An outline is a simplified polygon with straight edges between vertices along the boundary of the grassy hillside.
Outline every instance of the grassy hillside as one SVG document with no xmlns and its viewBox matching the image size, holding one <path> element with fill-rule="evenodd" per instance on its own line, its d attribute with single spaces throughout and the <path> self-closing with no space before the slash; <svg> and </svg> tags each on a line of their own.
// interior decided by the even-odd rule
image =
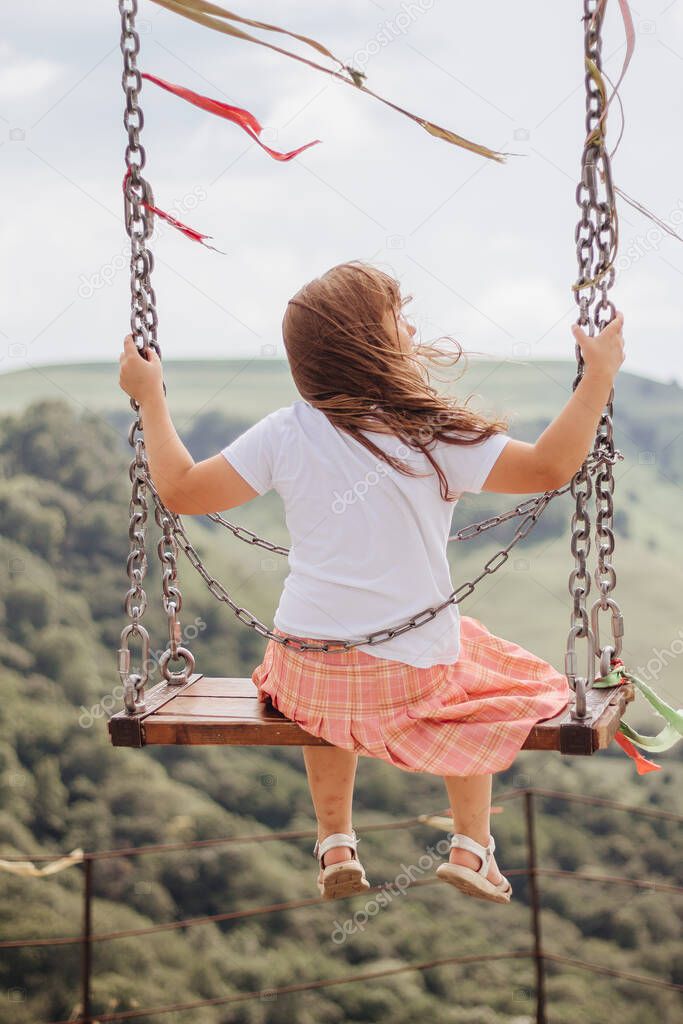
<svg viewBox="0 0 683 1024">
<path fill-rule="evenodd" d="M 243 359 L 209 360 L 163 360 L 170 405 L 179 416 L 191 417 L 208 408 L 217 410 L 227 417 L 255 419 L 296 397 L 286 362 L 278 359 L 248 357 Z M 568 360 L 542 360 L 506 362 L 469 357 L 464 374 L 464 364 L 438 371 L 446 382 L 443 386 L 463 396 L 472 392 L 481 394 L 484 403 L 529 422 L 552 415 L 569 396 L 577 364 Z M 118 386 L 118 362 L 50 364 L 3 374 L 5 411 L 18 412 L 32 401 L 52 398 L 65 400 L 79 408 L 101 413 L 127 408 L 127 398 Z M 681 420 L 683 416 L 683 392 L 678 383 L 664 384 L 621 371 L 616 386 L 617 400 L 628 407 L 628 415 L 644 423 L 655 413 L 663 419 Z"/>
<path fill-rule="evenodd" d="M 164 361 L 164 373 L 170 402 L 172 394 L 177 400 L 176 411 L 179 417 L 188 419 L 209 407 L 228 417 L 255 419 L 282 404 L 286 404 L 296 397 L 293 386 L 288 384 L 284 362 L 272 359 L 246 358 L 242 360 L 172 360 Z M 38 368 L 18 371 L 4 376 L 6 410 L 11 413 L 23 409 L 28 402 L 50 398 L 66 400 L 76 408 L 102 414 L 128 409 L 128 399 L 118 386 L 118 363 L 98 363 L 45 365 Z"/>
<path fill-rule="evenodd" d="M 4 568 L 0 608 L 0 857 L 86 848 L 90 850 L 281 829 L 310 829 L 314 823 L 299 749 L 110 748 L 101 703 L 118 686 L 116 659 L 126 581 L 130 409 L 111 368 L 50 368 L 5 378 L 17 414 L 0 419 L 0 563 Z M 96 1013 L 201 998 L 443 956 L 528 946 L 528 894 L 520 879 L 514 905 L 499 909 L 428 886 L 406 893 L 341 947 L 332 942 L 333 924 L 361 907 L 361 900 L 97 945 L 94 976 Z M 625 658 L 630 667 L 644 667 L 680 633 L 683 569 L 678 553 L 683 398 L 679 389 L 626 376 L 620 378 L 616 441 L 627 457 L 617 468 L 617 592 L 626 620 Z M 296 841 L 99 864 L 96 873 L 94 930 L 115 930 L 317 894 L 311 842 Z M 454 1024 L 528 1024 L 533 1010 L 522 994 L 534 984 L 530 964 L 505 962 L 447 968 L 311 993 L 174 1016 L 179 1024 L 268 1024 L 435 1020 Z M 543 878 L 543 939 L 552 951 L 682 983 L 681 920 L 672 895 L 598 883 Z M 461 608 L 561 668 L 569 616 L 569 501 L 557 500 L 522 547 Z M 538 821 L 542 865 L 681 884 L 675 825 L 552 801 Z M 282 364 L 263 362 L 235 374 L 236 364 L 171 363 L 165 376 L 180 432 L 197 459 L 212 453 L 259 415 L 292 399 Z M 528 751 L 494 781 L 494 800 L 518 785 L 544 786 L 678 811 L 683 807 L 681 749 L 656 757 L 663 771 L 640 777 L 617 745 L 590 760 Z M 679 1007 L 675 993 L 550 965 L 548 987 L 552 1024 L 605 1023 L 618 1012 L 623 1024 L 674 1024 Z M 0 1024 L 31 1024 L 68 1017 L 78 997 L 79 949 L 3 950 L 0 990 L 23 992 L 21 1001 L 0 1000 Z M 11 938 L 73 934 L 80 930 L 80 870 L 73 869 L 43 880 L 0 874 L 0 937 Z M 202 621 L 201 636 L 191 644 L 201 672 L 247 675 L 264 649 L 261 639 L 239 626 L 181 557 L 182 622 Z M 286 567 L 201 519 L 187 519 L 189 531 L 211 568 L 251 610 L 270 622 Z M 362 837 L 364 823 L 441 810 L 446 804 L 442 780 L 361 758 L 354 823 Z M 520 413 L 510 432 L 523 438 L 538 433 L 558 403 L 537 367 L 481 367 L 481 389 L 472 370 L 466 391 L 481 391 L 482 404 L 514 404 Z M 413 864 L 440 833 L 422 828 L 364 835 L 364 863 L 373 884 L 394 878 L 400 863 Z M 502 871 L 524 863 L 522 807 L 504 803 L 492 822 Z M 450 546 L 454 583 L 471 578 L 512 529 L 507 525 L 486 538 Z M 271 494 L 233 513 L 235 519 L 277 540 L 286 540 L 279 499 Z M 156 649 L 166 644 L 158 570 L 152 557 L 145 587 L 151 604 L 144 617 Z M 517 498 L 469 495 L 456 508 L 456 526 L 517 502 Z M 681 675 L 676 657 L 653 683 L 665 698 L 681 706 Z M 627 715 L 634 726 L 656 732 L 662 722 L 637 701 Z M 570 388 L 572 367 L 553 364 L 562 374 Z M 230 378 L 217 400 L 215 382 Z M 157 535 L 150 515 L 150 549 Z"/>
<path fill-rule="evenodd" d="M 643 546 L 667 558 L 675 553 L 680 533 L 679 495 L 683 486 L 683 390 L 673 381 L 667 385 L 621 371 L 615 385 L 615 442 L 626 458 L 615 469 L 622 541 L 637 537 Z M 270 411 L 294 400 L 297 396 L 285 361 L 254 358 L 210 361 L 171 360 L 164 363 L 169 406 L 181 436 L 197 459 L 213 454 L 230 436 Z M 499 362 L 470 358 L 466 367 L 442 370 L 438 386 L 469 401 L 476 408 L 506 416 L 510 421 L 509 432 L 523 440 L 534 440 L 570 397 L 576 364 L 568 361 Z M 48 399 L 66 402 L 75 412 L 100 417 L 119 439 L 111 441 L 126 451 L 126 437 L 132 414 L 127 396 L 118 388 L 118 363 L 44 365 L 3 375 L 5 412 L 21 412 L 29 402 Z M 201 416 L 201 430 L 196 429 L 197 418 Z"/>
</svg>

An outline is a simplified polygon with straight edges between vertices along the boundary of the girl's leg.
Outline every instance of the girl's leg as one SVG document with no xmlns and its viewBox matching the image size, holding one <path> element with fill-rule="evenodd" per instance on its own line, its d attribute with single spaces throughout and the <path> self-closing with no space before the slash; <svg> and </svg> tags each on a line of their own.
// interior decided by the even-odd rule
<svg viewBox="0 0 683 1024">
<path fill-rule="evenodd" d="M 358 757 L 356 753 L 332 746 L 303 746 L 303 753 L 311 795 L 318 824 L 318 838 L 320 842 L 329 835 L 336 833 L 351 834 L 353 790 Z M 352 859 L 352 851 L 347 847 L 332 848 L 324 855 L 323 866 Z"/>
<path fill-rule="evenodd" d="M 448 776 L 444 777 L 454 821 L 453 831 L 465 834 L 483 846 L 487 845 L 490 835 L 490 817 L 492 782 L 492 774 L 468 776 Z M 450 862 L 459 864 L 478 870 L 481 866 L 481 858 L 467 850 L 452 848 L 449 857 Z M 493 856 L 487 878 L 495 885 L 500 881 L 501 876 Z"/>
</svg>

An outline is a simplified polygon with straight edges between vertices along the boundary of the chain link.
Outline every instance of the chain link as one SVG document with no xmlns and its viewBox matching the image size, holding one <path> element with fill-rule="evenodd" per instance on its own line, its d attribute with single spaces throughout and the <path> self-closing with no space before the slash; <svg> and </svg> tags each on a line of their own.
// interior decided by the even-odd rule
<svg viewBox="0 0 683 1024">
<path fill-rule="evenodd" d="M 162 570 L 163 605 L 168 617 L 169 647 L 160 658 L 159 665 L 163 676 L 168 683 L 176 685 L 189 681 L 195 665 L 194 655 L 185 647 L 180 645 L 182 634 L 181 626 L 178 615 L 182 607 L 183 601 L 177 578 L 177 563 L 178 547 L 172 529 L 172 523 L 167 512 L 155 503 L 155 518 L 163 533 L 157 545 L 157 551 Z M 173 660 L 181 660 L 185 663 L 181 670 L 172 673 L 168 664 Z"/>
<path fill-rule="evenodd" d="M 623 623 L 619 607 L 610 595 L 616 584 L 616 573 L 609 558 L 614 553 L 613 507 L 615 449 L 613 434 L 613 408 L 614 392 L 612 388 L 597 429 L 592 455 L 601 459 L 595 481 L 597 566 L 594 579 L 600 595 L 591 607 L 590 622 L 586 604 L 592 582 L 586 567 L 591 543 L 591 520 L 588 508 L 592 490 L 587 459 L 571 480 L 571 491 L 576 503 L 572 517 L 570 546 L 574 561 L 568 584 L 572 605 L 565 659 L 565 670 L 576 697 L 573 714 L 584 721 L 588 716 L 586 696 L 595 679 L 595 658 L 599 656 L 601 676 L 609 671 L 610 658 L 620 652 Z M 577 322 L 592 338 L 613 319 L 616 310 L 608 295 L 615 278 L 614 260 L 617 244 L 617 221 L 610 161 L 604 140 L 606 114 L 605 97 L 592 70 L 602 71 L 602 29 L 604 6 L 602 0 L 584 0 L 584 40 L 586 103 L 586 137 L 581 162 L 581 178 L 575 195 L 580 214 L 575 233 L 578 273 L 574 293 L 578 308 Z M 599 609 L 611 610 L 614 645 L 601 648 L 598 627 Z M 585 638 L 588 644 L 586 677 L 577 674 L 576 641 Z M 576 346 L 577 373 L 572 385 L 574 391 L 583 377 L 584 362 L 578 342 Z"/>
<path fill-rule="evenodd" d="M 237 539 L 249 544 L 266 550 L 271 553 L 286 556 L 289 554 L 289 548 L 274 543 L 266 539 L 260 537 L 246 528 L 233 523 L 227 520 L 219 513 L 207 513 L 207 518 L 221 525 L 230 531 Z"/>
</svg>

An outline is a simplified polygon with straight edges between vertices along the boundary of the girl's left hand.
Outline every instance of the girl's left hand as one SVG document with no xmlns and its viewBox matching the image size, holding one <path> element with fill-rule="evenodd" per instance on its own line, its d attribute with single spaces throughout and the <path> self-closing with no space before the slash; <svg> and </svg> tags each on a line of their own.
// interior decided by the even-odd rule
<svg viewBox="0 0 683 1024">
<path fill-rule="evenodd" d="M 154 349 L 149 346 L 146 350 L 147 359 L 142 356 L 133 339 L 132 335 L 128 335 L 124 340 L 124 347 L 119 359 L 120 366 L 119 385 L 127 394 L 141 404 L 150 397 L 158 393 L 163 393 L 163 381 L 161 360 Z"/>
</svg>

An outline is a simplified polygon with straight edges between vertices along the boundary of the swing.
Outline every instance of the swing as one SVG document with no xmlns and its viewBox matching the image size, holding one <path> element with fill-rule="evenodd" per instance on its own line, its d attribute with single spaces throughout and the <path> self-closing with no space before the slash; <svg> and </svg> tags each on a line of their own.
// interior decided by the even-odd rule
<svg viewBox="0 0 683 1024">
<path fill-rule="evenodd" d="M 568 485 L 521 502 L 515 508 L 461 529 L 448 540 L 464 541 L 515 517 L 524 517 L 509 544 L 488 560 L 476 579 L 462 584 L 439 606 L 426 609 L 399 626 L 374 633 L 359 641 L 329 641 L 312 644 L 278 635 L 234 600 L 229 591 L 213 578 L 190 541 L 181 518 L 165 506 L 149 474 L 139 403 L 130 399 L 135 416 L 127 438 L 135 453 L 128 470 L 132 485 L 127 570 L 130 584 L 123 605 L 130 621 L 122 631 L 117 665 L 124 692 L 124 708 L 108 720 L 112 745 L 138 747 L 158 744 L 221 745 L 329 745 L 285 717 L 268 702 L 260 701 L 251 678 L 208 678 L 194 671 L 194 655 L 182 644 L 178 616 L 183 604 L 177 576 L 177 557 L 180 546 L 215 598 L 228 605 L 239 621 L 266 638 L 308 650 L 350 649 L 361 644 L 375 645 L 433 619 L 442 609 L 469 596 L 481 579 L 497 571 L 507 560 L 510 550 L 531 531 L 552 499 L 570 489 L 576 505 L 571 518 L 571 551 L 575 561 L 568 580 L 572 606 L 564 669 L 575 699 L 556 717 L 536 723 L 521 749 L 552 750 L 571 755 L 590 755 L 607 747 L 614 738 L 636 761 L 639 772 L 658 768 L 636 753 L 629 739 L 651 749 L 664 750 L 664 733 L 654 739 L 640 736 L 621 721 L 628 703 L 634 699 L 634 681 L 654 705 L 658 698 L 625 670 L 620 658 L 624 620 L 615 598 L 616 574 L 610 559 L 616 543 L 613 528 L 614 462 L 624 457 L 614 446 L 612 423 L 614 390 L 599 422 L 593 449 Z M 594 335 L 616 315 L 608 293 L 616 275 L 617 221 L 609 156 L 604 145 L 604 122 L 608 105 L 601 73 L 603 0 L 584 0 L 586 113 L 587 136 L 583 150 L 577 198 L 580 214 L 576 235 L 579 276 L 574 288 L 579 323 Z M 144 118 L 138 101 L 142 77 L 136 66 L 140 40 L 135 30 L 136 0 L 119 0 L 126 106 L 124 122 L 128 135 L 124 189 L 125 225 L 131 241 L 131 328 L 139 350 L 151 345 L 159 355 L 155 294 L 150 281 L 154 258 L 147 245 L 154 213 L 169 218 L 155 207 L 149 183 L 142 176 L 146 154 L 138 139 Z M 164 680 L 145 693 L 151 639 L 141 620 L 147 605 L 143 582 L 147 567 L 145 539 L 149 491 L 161 535 L 157 548 L 163 575 L 163 604 L 168 617 L 169 643 L 158 663 Z M 597 561 L 595 580 L 599 595 L 588 612 L 586 601 L 591 582 L 587 567 L 591 528 L 588 500 L 591 496 L 595 476 Z M 206 516 L 242 541 L 282 556 L 288 551 L 213 513 Z M 612 643 L 600 644 L 599 612 L 611 612 Z M 658 701 L 670 723 L 666 739 L 671 746 L 674 731 L 680 732 L 680 715 Z M 587 675 L 577 674 L 576 640 L 587 642 Z M 130 643 L 133 639 L 141 643 L 140 668 L 132 666 Z M 408 114 L 440 138 L 453 142 L 446 131 Z M 577 343 L 575 389 L 583 375 L 583 359 Z M 466 147 L 490 158 L 496 154 L 468 143 Z M 356 86 L 366 91 L 354 69 L 346 68 Z M 181 669 L 172 672 L 170 661 L 183 662 Z M 595 679 L 595 659 L 599 659 L 600 677 Z M 276 158 L 289 159 L 293 154 L 278 154 Z"/>
</svg>

